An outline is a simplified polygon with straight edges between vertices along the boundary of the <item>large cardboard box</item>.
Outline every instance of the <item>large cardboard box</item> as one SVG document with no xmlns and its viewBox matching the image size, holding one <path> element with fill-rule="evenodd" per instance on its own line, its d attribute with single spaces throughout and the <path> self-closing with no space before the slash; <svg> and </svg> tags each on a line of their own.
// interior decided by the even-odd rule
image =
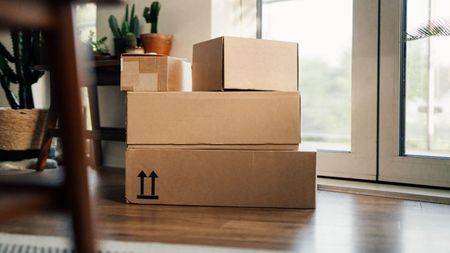
<svg viewBox="0 0 450 253">
<path fill-rule="evenodd" d="M 126 202 L 138 204 L 162 204 L 216 206 L 262 207 L 285 208 L 314 208 L 316 201 L 316 172 L 315 167 L 316 157 L 314 152 L 284 151 L 202 150 L 146 149 L 128 148 L 126 155 Z"/>
<path fill-rule="evenodd" d="M 132 145 L 173 144 L 193 144 L 242 145 L 276 144 L 297 145 L 300 140 L 300 130 L 299 115 L 300 105 L 298 92 L 127 92 L 127 144 Z"/>
<path fill-rule="evenodd" d="M 181 91 L 190 90 L 191 75 L 190 64 L 183 59 L 167 56 L 143 54 L 123 54 L 121 58 L 121 80 L 120 87 L 122 91 L 141 91 L 145 92 L 160 91 Z"/>
<path fill-rule="evenodd" d="M 289 144 L 270 144 L 248 145 L 229 145 L 225 144 L 219 145 L 192 144 L 177 145 L 169 144 L 162 144 L 160 145 L 128 145 L 128 147 L 136 148 L 157 149 L 185 149 L 208 150 L 225 150 L 223 149 L 230 150 L 290 150 L 290 151 L 299 149 L 299 145 Z"/>
<path fill-rule="evenodd" d="M 192 86 L 194 91 L 248 90 L 289 91 L 298 91 L 298 44 L 296 43 L 244 38 L 228 37 L 222 37 L 195 44 L 193 50 L 192 77 Z"/>
</svg>

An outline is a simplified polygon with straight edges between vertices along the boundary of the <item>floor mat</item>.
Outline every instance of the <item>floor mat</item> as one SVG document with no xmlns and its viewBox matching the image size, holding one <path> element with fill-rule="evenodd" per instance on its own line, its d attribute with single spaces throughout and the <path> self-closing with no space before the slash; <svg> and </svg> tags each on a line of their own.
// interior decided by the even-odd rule
<svg viewBox="0 0 450 253">
<path fill-rule="evenodd" d="M 285 251 L 277 251 L 231 248 L 219 247 L 201 246 L 159 243 L 133 242 L 130 242 L 107 240 L 98 242 L 99 253 L 150 253 L 154 252 L 161 253 L 177 252 L 190 253 L 200 253 L 204 252 L 223 253 L 274 253 L 287 252 Z M 27 235 L 0 233 L 0 253 L 70 253 L 74 252 L 69 239 L 62 237 L 28 235 Z"/>
</svg>

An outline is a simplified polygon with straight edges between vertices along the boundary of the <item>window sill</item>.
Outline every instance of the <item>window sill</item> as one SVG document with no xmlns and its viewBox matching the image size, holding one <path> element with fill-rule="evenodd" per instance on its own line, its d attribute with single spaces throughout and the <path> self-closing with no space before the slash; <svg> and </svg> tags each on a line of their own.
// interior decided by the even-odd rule
<svg viewBox="0 0 450 253">
<path fill-rule="evenodd" d="M 321 178 L 317 178 L 318 190 L 338 192 L 366 195 L 400 199 L 418 201 L 445 204 L 450 205 L 450 190 L 406 186 L 369 182 L 365 182 L 349 180 L 339 179 Z"/>
</svg>

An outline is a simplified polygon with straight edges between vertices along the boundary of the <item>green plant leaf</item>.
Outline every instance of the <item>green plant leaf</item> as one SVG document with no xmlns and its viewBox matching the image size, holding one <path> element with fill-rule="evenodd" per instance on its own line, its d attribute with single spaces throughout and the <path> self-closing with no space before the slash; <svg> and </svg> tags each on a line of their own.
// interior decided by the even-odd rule
<svg viewBox="0 0 450 253">
<path fill-rule="evenodd" d="M 41 31 L 37 30 L 32 30 L 34 31 L 31 31 L 30 39 L 30 43 L 31 51 L 30 50 L 31 56 L 31 60 L 30 61 L 33 66 L 41 64 L 41 54 L 42 42 L 42 38 Z"/>
<path fill-rule="evenodd" d="M 119 28 L 119 26 L 116 17 L 112 15 L 110 15 L 108 20 L 110 28 L 114 38 L 121 38 L 122 36 L 122 34 Z"/>
<path fill-rule="evenodd" d="M 131 12 L 130 19 L 129 23 L 130 21 L 130 24 L 135 15 L 135 4 L 133 4 L 132 7 Z"/>
<path fill-rule="evenodd" d="M 428 22 L 421 25 L 414 30 L 414 31 L 406 33 L 406 40 L 414 40 L 435 36 L 450 36 L 450 20 L 442 19 L 436 19 L 428 21 Z"/>
<path fill-rule="evenodd" d="M 145 7 L 143 12 L 143 16 L 146 22 L 147 23 L 151 23 L 150 14 L 150 9 L 149 7 Z"/>
<path fill-rule="evenodd" d="M 7 77 L 5 76 L 0 76 L 0 84 L 2 87 L 4 91 L 6 97 L 9 104 L 12 109 L 19 109 L 20 107 L 17 99 L 13 92 L 11 91 L 10 87 L 10 83 Z"/>
<path fill-rule="evenodd" d="M 3 43 L 0 42 L 0 55 L 4 57 L 8 61 L 13 63 L 15 60 L 13 56 L 11 54 L 6 48 L 3 44 Z"/>
<path fill-rule="evenodd" d="M 8 63 L 3 56 L 0 55 L 0 76 L 4 76 L 7 77 L 9 83 L 10 82 L 17 83 L 17 77 L 13 70 L 11 68 Z"/>
<path fill-rule="evenodd" d="M 121 30 L 122 36 L 123 38 L 128 32 L 129 34 L 130 30 L 129 23 L 127 21 L 123 21 Z"/>
<path fill-rule="evenodd" d="M 107 38 L 105 35 L 104 37 L 103 37 L 97 41 L 97 45 L 102 44 L 104 44 L 106 42 Z"/>
<path fill-rule="evenodd" d="M 130 5 L 126 4 L 126 9 L 125 14 L 124 21 L 129 22 L 129 6 Z M 126 34 L 125 32 L 124 34 Z"/>
<path fill-rule="evenodd" d="M 130 25 L 130 32 L 134 33 L 136 37 L 139 37 L 140 33 L 140 27 L 139 20 L 137 16 L 134 16 Z"/>
</svg>

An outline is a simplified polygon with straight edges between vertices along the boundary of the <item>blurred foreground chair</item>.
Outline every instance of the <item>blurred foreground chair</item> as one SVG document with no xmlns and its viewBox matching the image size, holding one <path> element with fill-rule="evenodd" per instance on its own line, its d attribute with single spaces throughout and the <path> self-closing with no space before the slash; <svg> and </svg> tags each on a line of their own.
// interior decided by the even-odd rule
<svg viewBox="0 0 450 253">
<path fill-rule="evenodd" d="M 52 91 L 52 105 L 55 109 L 53 115 L 49 115 L 49 121 L 58 119 L 60 127 L 64 161 L 63 176 L 58 179 L 48 177 L 46 173 L 38 172 L 0 178 L 0 190 L 8 195 L 5 202 L 0 204 L 0 220 L 6 219 L 36 211 L 52 208 L 61 208 L 71 215 L 73 230 L 75 252 L 90 253 L 95 253 L 94 229 L 90 197 L 88 187 L 87 168 L 84 150 L 85 143 L 79 80 L 77 65 L 77 60 L 72 12 L 72 1 L 66 0 L 0 0 L 0 28 L 21 27 L 29 27 L 42 29 L 46 32 L 49 51 L 47 51 Z M 99 2 L 120 2 L 118 1 L 95 1 Z"/>
</svg>

